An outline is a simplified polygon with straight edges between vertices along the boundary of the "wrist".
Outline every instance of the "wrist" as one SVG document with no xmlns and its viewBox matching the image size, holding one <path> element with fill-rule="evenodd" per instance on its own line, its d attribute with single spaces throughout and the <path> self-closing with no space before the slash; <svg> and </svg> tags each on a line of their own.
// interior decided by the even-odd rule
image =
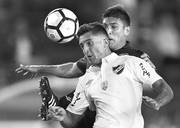
<svg viewBox="0 0 180 128">
<path fill-rule="evenodd" d="M 161 101 L 155 100 L 156 101 L 155 108 L 157 110 L 159 110 L 162 105 Z"/>
</svg>

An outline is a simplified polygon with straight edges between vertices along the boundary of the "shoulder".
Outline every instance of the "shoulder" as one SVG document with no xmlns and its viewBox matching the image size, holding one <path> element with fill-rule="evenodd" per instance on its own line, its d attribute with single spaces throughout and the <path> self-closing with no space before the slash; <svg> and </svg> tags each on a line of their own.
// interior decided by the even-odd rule
<svg viewBox="0 0 180 128">
<path fill-rule="evenodd" d="M 142 58 L 130 55 L 129 55 L 125 58 L 127 58 L 127 61 L 132 63 L 144 61 L 143 60 Z"/>
<path fill-rule="evenodd" d="M 129 48 L 129 55 L 141 58 L 141 56 L 145 53 L 143 51 L 136 49 L 131 48 L 130 50 Z"/>
<path fill-rule="evenodd" d="M 119 55 L 118 59 L 117 57 L 118 61 L 123 61 L 124 63 L 133 64 L 133 65 L 142 61 L 144 61 L 140 58 L 135 56 L 129 55 Z"/>
<path fill-rule="evenodd" d="M 137 57 L 142 58 L 144 55 L 145 53 L 146 55 L 148 54 L 144 52 L 144 51 L 133 48 L 129 47 L 125 47 L 125 48 L 120 49 L 114 52 L 119 55 L 123 54 L 127 54 L 128 55 Z"/>
<path fill-rule="evenodd" d="M 97 75 L 100 70 L 100 68 L 95 68 L 97 67 L 90 66 L 86 71 L 86 73 L 82 76 L 79 78 L 79 82 L 84 83 L 86 82 L 84 81 L 87 81 L 91 79 L 94 79 Z"/>
</svg>

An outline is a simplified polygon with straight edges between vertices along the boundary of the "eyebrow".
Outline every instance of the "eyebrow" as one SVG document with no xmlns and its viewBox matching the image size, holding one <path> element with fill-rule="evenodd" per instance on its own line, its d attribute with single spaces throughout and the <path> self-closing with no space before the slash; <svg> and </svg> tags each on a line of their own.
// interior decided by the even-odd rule
<svg viewBox="0 0 180 128">
<path fill-rule="evenodd" d="M 91 39 L 87 39 L 82 42 L 84 43 L 90 41 L 91 41 Z"/>
<path fill-rule="evenodd" d="M 119 24 L 115 22 L 112 22 L 108 24 L 113 25 Z"/>
<path fill-rule="evenodd" d="M 88 39 L 84 40 L 84 41 L 79 43 L 79 44 L 83 44 L 89 41 L 91 41 L 91 39 Z"/>
<path fill-rule="evenodd" d="M 118 23 L 114 22 L 112 22 L 108 24 L 104 23 L 105 26 L 110 25 L 116 25 Z"/>
</svg>

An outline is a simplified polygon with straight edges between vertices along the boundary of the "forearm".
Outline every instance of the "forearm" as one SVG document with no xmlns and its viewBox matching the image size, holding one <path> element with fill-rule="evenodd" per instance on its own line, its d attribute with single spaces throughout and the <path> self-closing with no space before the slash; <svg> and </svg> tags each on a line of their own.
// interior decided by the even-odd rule
<svg viewBox="0 0 180 128">
<path fill-rule="evenodd" d="M 55 65 L 37 65 L 38 72 L 48 74 L 53 75 L 64 78 L 73 78 L 78 77 L 82 75 L 79 69 L 77 69 L 77 66 L 76 68 L 74 63 L 65 63 L 67 64 Z"/>
<path fill-rule="evenodd" d="M 81 118 L 79 116 L 75 118 L 72 113 L 71 113 L 67 111 L 66 110 L 66 115 L 64 119 L 61 121 L 59 121 L 61 125 L 65 128 L 70 128 L 75 127 L 75 126 L 79 120 Z"/>
<path fill-rule="evenodd" d="M 158 94 L 155 99 L 155 100 L 159 103 L 160 107 L 163 106 L 168 103 L 173 99 L 174 95 L 172 90 L 168 84 L 163 80 L 158 80 L 160 81 L 158 86 L 154 86 L 153 88 L 157 93 Z"/>
<path fill-rule="evenodd" d="M 68 75 L 69 70 L 72 66 L 72 64 L 66 64 L 64 65 L 37 65 L 38 72 L 43 73 L 50 74 L 51 75 L 55 75 L 61 77 L 65 77 L 66 78 L 67 77 L 68 79 L 69 73 Z"/>
</svg>

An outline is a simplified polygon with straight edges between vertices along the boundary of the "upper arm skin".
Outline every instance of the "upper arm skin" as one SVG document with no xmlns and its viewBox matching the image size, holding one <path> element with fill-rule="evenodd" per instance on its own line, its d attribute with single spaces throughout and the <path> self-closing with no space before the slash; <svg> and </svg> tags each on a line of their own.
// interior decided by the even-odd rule
<svg viewBox="0 0 180 128">
<path fill-rule="evenodd" d="M 77 63 L 74 63 L 70 62 L 72 63 L 68 63 L 62 64 L 57 66 L 56 72 L 56 76 L 66 78 L 76 78 L 82 76 L 84 73 L 78 68 Z"/>
<path fill-rule="evenodd" d="M 168 103 L 172 100 L 174 96 L 173 92 L 171 88 L 165 80 L 161 79 L 153 83 L 152 87 L 155 92 L 157 93 L 157 97 L 155 99 L 159 104 L 160 102 L 160 106 L 163 106 Z"/>
<path fill-rule="evenodd" d="M 84 73 L 79 69 L 79 67 L 77 66 L 77 63 L 73 63 L 71 68 L 69 68 L 69 70 L 66 72 L 66 75 L 68 78 L 75 78 L 75 77 L 79 77 L 82 76 Z M 68 68 L 68 67 L 67 67 Z"/>
</svg>

